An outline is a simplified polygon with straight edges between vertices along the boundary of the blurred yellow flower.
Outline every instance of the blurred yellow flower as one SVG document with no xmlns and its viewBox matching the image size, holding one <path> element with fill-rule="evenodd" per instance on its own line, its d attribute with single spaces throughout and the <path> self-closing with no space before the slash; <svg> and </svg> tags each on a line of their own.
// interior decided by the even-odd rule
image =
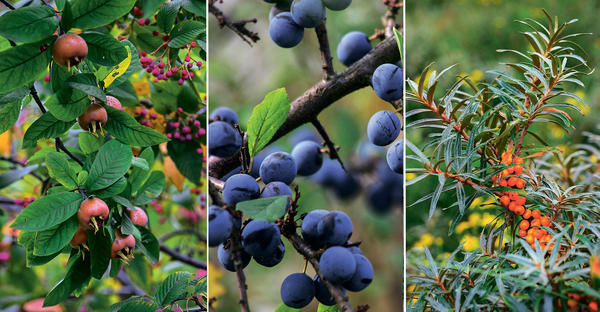
<svg viewBox="0 0 600 312">
<path fill-rule="evenodd" d="M 407 173 L 406 176 L 406 180 L 409 181 L 417 177 L 418 176 L 414 173 Z"/>
<path fill-rule="evenodd" d="M 589 106 L 585 106 L 580 103 L 579 101 L 573 98 L 569 97 L 570 98 L 567 98 L 565 102 L 576 106 L 581 109 L 582 113 L 587 114 L 589 113 Z M 585 93 L 581 90 L 578 90 L 574 92 L 575 95 L 585 102 L 586 101 L 586 97 Z"/>
<path fill-rule="evenodd" d="M 461 233 L 470 228 L 470 226 L 468 222 L 462 221 L 464 222 L 460 222 L 456 227 L 455 231 L 460 234 Z"/>
<path fill-rule="evenodd" d="M 434 239 L 435 239 L 433 235 L 429 233 L 426 233 L 421 236 L 421 237 L 414 245 L 413 247 L 417 249 L 423 249 L 424 247 L 428 247 L 432 245 L 434 243 Z"/>
<path fill-rule="evenodd" d="M 470 76 L 472 81 L 474 82 L 478 82 L 483 80 L 484 78 L 484 74 L 481 70 L 475 69 L 477 70 L 473 70 Z"/>
<path fill-rule="evenodd" d="M 226 288 L 219 281 L 224 275 L 222 270 L 211 262 L 209 262 L 209 281 L 210 297 L 218 297 L 224 295 L 226 292 Z"/>
<path fill-rule="evenodd" d="M 468 251 L 473 251 L 479 248 L 479 238 L 475 236 L 471 235 L 465 235 L 462 241 L 464 242 L 463 246 L 463 250 Z"/>
<path fill-rule="evenodd" d="M 149 81 L 144 80 L 135 82 L 132 83 L 137 96 L 140 97 L 142 97 L 150 94 L 150 86 L 148 82 Z"/>
<path fill-rule="evenodd" d="M 485 213 L 482 218 L 481 223 L 482 226 L 484 226 L 492 222 L 495 218 L 496 217 L 490 214 L 486 213 Z"/>
</svg>

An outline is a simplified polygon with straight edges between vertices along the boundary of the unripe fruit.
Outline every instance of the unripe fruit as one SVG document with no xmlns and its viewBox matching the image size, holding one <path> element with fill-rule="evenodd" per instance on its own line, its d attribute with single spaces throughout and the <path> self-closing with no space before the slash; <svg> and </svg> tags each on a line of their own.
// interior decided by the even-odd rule
<svg viewBox="0 0 600 312">
<path fill-rule="evenodd" d="M 132 252 L 135 246 L 135 239 L 132 234 L 127 235 L 123 235 L 119 230 L 115 230 L 115 239 L 113 242 L 111 249 L 111 259 L 121 259 L 127 262 L 132 254 Z"/>
<path fill-rule="evenodd" d="M 98 198 L 88 198 L 81 203 L 77 215 L 79 223 L 83 228 L 88 229 L 94 229 L 96 232 L 104 223 L 104 221 L 108 219 L 109 213 L 109 208 L 106 203 L 102 200 Z"/>
<path fill-rule="evenodd" d="M 55 42 L 53 46 L 52 53 L 53 58 L 55 62 L 64 67 L 76 66 L 84 60 L 88 53 L 88 47 L 84 39 L 77 35 L 73 34 L 66 34 L 59 37 Z"/>
<path fill-rule="evenodd" d="M 74 235 L 70 242 L 70 246 L 74 248 L 79 248 L 79 246 L 87 242 L 88 240 L 88 230 L 83 227 L 80 225 Z"/>
<path fill-rule="evenodd" d="M 127 209 L 127 213 L 133 224 L 141 226 L 146 226 L 148 223 L 148 217 L 144 210 L 137 206 L 132 209 Z"/>
<path fill-rule="evenodd" d="M 106 123 L 108 119 L 106 110 L 102 106 L 95 104 L 91 104 L 88 108 L 82 115 L 78 117 L 78 123 L 82 129 L 94 133 L 98 131 L 102 134 L 102 126 Z"/>
</svg>

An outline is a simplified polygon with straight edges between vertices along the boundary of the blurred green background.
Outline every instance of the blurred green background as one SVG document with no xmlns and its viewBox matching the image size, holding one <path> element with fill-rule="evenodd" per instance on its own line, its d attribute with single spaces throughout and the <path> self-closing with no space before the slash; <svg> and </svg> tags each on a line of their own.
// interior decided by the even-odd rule
<svg viewBox="0 0 600 312">
<path fill-rule="evenodd" d="M 246 124 L 254 106 L 261 102 L 267 93 L 278 88 L 286 87 L 289 97 L 293 100 L 322 79 L 321 63 L 317 40 L 314 30 L 306 29 L 303 41 L 293 49 L 283 49 L 273 43 L 268 34 L 268 20 L 271 5 L 259 0 L 231 1 L 216 4 L 234 20 L 258 18 L 257 24 L 247 24 L 249 29 L 258 33 L 261 40 L 251 47 L 230 30 L 219 28 L 213 17 L 209 23 L 210 48 L 209 57 L 209 104 L 211 109 L 222 106 L 231 107 L 239 114 L 242 129 L 246 129 Z M 315 209 L 342 210 L 350 215 L 354 225 L 352 240 L 362 240 L 361 249 L 373 264 L 375 275 L 373 283 L 362 292 L 348 294 L 353 305 L 369 303 L 372 311 L 397 311 L 402 305 L 403 277 L 403 239 L 400 206 L 386 216 L 378 216 L 369 211 L 363 195 L 349 202 L 341 202 L 328 194 L 319 186 L 304 178 L 297 178 L 301 193 L 300 209 L 305 212 Z M 319 117 L 335 144 L 342 146 L 340 152 L 344 161 L 348 162 L 361 141 L 366 138 L 366 128 L 369 117 L 376 111 L 393 108 L 375 95 L 371 88 L 365 88 L 346 97 L 323 112 Z M 249 300 L 253 311 L 274 311 L 281 302 L 279 293 L 281 283 L 288 274 L 303 271 L 304 261 L 293 249 L 291 245 L 286 244 L 286 254 L 283 262 L 274 268 L 264 268 L 252 261 L 246 269 L 249 289 Z M 381 28 L 381 20 L 386 8 L 382 1 L 354 1 L 346 11 L 327 11 L 328 33 L 336 72 L 346 69 L 337 59 L 335 50 L 341 37 L 349 31 L 361 31 L 371 36 L 376 28 Z M 210 274 L 210 296 L 217 298 L 217 311 L 238 311 L 239 292 L 234 274 L 223 270 L 216 258 L 216 247 L 210 250 L 212 262 Z M 276 145 L 291 153 L 289 136 L 279 140 Z M 304 310 L 316 311 L 316 299 Z M 313 276 L 314 272 L 310 267 L 306 273 Z"/>
<path fill-rule="evenodd" d="M 526 26 L 514 21 L 531 18 L 543 23 L 548 23 L 541 8 L 546 9 L 551 16 L 558 16 L 560 23 L 579 18 L 577 23 L 568 26 L 566 33 L 593 33 L 593 35 L 579 37 L 574 40 L 588 53 L 586 58 L 591 67 L 597 67 L 600 60 L 600 26 L 597 15 L 600 10 L 600 1 L 594 0 L 565 1 L 557 0 L 530 0 L 526 1 L 486 0 L 437 1 L 427 0 L 408 0 L 406 4 L 406 31 L 407 35 L 406 50 L 407 77 L 417 82 L 422 70 L 431 62 L 435 62 L 434 67 L 438 72 L 451 65 L 458 64 L 440 83 L 436 91 L 443 92 L 454 82 L 459 74 L 468 74 L 475 82 L 482 82 L 491 77 L 486 71 L 495 69 L 506 71 L 507 67 L 500 64 L 518 61 L 513 54 L 496 52 L 496 49 L 513 49 L 524 52 L 529 50 L 529 44 L 521 33 L 529 30 Z M 456 207 L 445 209 L 456 202 L 455 193 L 451 191 L 443 195 L 439 201 L 437 211 L 431 220 L 427 220 L 430 202 L 426 201 L 417 205 L 411 206 L 417 200 L 433 192 L 438 183 L 436 178 L 429 178 L 407 188 L 406 211 L 407 225 L 406 244 L 409 258 L 408 263 L 419 264 L 423 245 L 430 248 L 434 256 L 443 257 L 458 247 L 461 242 L 466 242 L 462 249 L 473 250 L 479 247 L 479 236 L 483 226 L 491 221 L 500 211 L 483 204 L 492 200 L 476 200 L 466 214 L 453 235 L 448 236 L 449 226 L 457 211 Z M 595 73 L 582 79 L 587 88 L 571 89 L 589 105 L 585 116 L 572 114 L 576 129 L 567 134 L 552 123 L 532 127 L 534 132 L 542 135 L 546 141 L 555 146 L 579 143 L 584 140 L 583 131 L 597 131 L 600 117 L 600 75 Z M 406 137 L 420 149 L 426 144 L 429 132 L 426 128 L 413 130 L 408 129 Z M 420 105 L 413 103 L 407 103 L 407 111 Z M 407 168 L 419 165 L 409 162 Z M 407 181 L 415 176 L 407 174 Z"/>
</svg>

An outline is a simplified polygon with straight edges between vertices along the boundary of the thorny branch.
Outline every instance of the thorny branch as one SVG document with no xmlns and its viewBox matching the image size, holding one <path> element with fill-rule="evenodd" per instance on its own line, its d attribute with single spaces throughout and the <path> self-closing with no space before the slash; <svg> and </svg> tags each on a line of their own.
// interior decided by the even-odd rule
<svg viewBox="0 0 600 312">
<path fill-rule="evenodd" d="M 214 5 L 216 1 L 222 2 L 222 0 L 209 0 L 208 3 L 209 8 L 209 12 L 218 20 L 220 28 L 226 27 L 230 29 L 240 37 L 243 41 L 247 42 L 250 46 L 260 40 L 258 33 L 251 31 L 246 28 L 246 23 L 255 23 L 258 21 L 256 19 L 252 19 L 239 21 L 234 21 L 218 8 Z"/>
<path fill-rule="evenodd" d="M 326 23 L 324 22 L 316 27 L 315 30 L 318 40 L 319 44 L 319 48 L 321 56 L 324 79 L 328 80 L 335 76 L 335 71 L 333 65 L 333 61 L 331 53 L 327 31 Z"/>
<path fill-rule="evenodd" d="M 319 118 L 314 118 L 311 122 L 324 141 L 324 144 L 327 146 L 329 155 L 331 159 L 337 159 L 343 169 L 345 169 L 344 163 L 338 153 L 338 147 L 333 143 L 324 127 L 318 119 Z"/>
</svg>

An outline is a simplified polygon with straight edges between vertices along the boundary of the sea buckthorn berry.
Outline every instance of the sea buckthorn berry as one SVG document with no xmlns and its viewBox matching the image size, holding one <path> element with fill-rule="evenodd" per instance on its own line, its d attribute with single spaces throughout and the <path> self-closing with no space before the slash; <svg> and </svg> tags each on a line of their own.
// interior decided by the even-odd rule
<svg viewBox="0 0 600 312">
<path fill-rule="evenodd" d="M 514 211 L 517 215 L 523 215 L 525 211 L 525 208 L 524 207 L 519 205 L 519 206 L 516 207 Z"/>
<path fill-rule="evenodd" d="M 523 170 L 522 166 L 515 166 L 514 169 L 514 174 L 517 175 L 522 175 L 523 171 Z"/>
<path fill-rule="evenodd" d="M 526 198 L 521 196 L 519 196 L 515 199 L 515 203 L 521 206 L 525 205 L 526 201 Z"/>
<path fill-rule="evenodd" d="M 539 227 L 541 224 L 539 217 L 538 219 L 534 219 L 531 223 L 531 226 Z"/>
<path fill-rule="evenodd" d="M 521 165 L 519 164 L 523 164 L 523 159 L 519 157 L 515 157 L 514 162 L 514 164 Z"/>
<path fill-rule="evenodd" d="M 515 201 L 519 196 L 518 193 L 514 192 L 507 192 L 509 197 L 511 201 Z"/>
<path fill-rule="evenodd" d="M 552 240 L 552 236 L 550 234 L 546 234 L 542 239 L 542 241 L 546 242 L 550 242 Z"/>
<path fill-rule="evenodd" d="M 501 180 L 499 184 L 501 185 L 499 186 L 508 187 L 508 184 L 506 179 L 502 179 L 504 180 Z"/>
<path fill-rule="evenodd" d="M 589 309 L 594 312 L 598 311 L 598 303 L 595 301 L 591 301 L 588 305 Z"/>
<path fill-rule="evenodd" d="M 551 225 L 551 221 L 550 220 L 547 216 L 544 216 L 540 218 L 541 225 L 545 227 L 549 227 Z"/>
<path fill-rule="evenodd" d="M 518 236 L 525 237 L 527 236 L 527 231 L 525 230 L 519 230 L 518 234 L 520 235 Z"/>
<path fill-rule="evenodd" d="M 520 189 L 523 189 L 525 186 L 525 181 L 522 179 L 518 179 L 515 186 Z"/>
<path fill-rule="evenodd" d="M 505 195 L 500 198 L 500 203 L 505 207 L 507 207 L 510 203 L 510 198 L 507 196 Z"/>
<path fill-rule="evenodd" d="M 511 202 L 508 207 L 509 211 L 514 212 L 518 206 L 515 202 Z"/>
<path fill-rule="evenodd" d="M 536 229 L 534 232 L 534 237 L 539 240 L 540 240 L 544 237 L 544 233 L 540 229 Z"/>
<path fill-rule="evenodd" d="M 529 228 L 527 232 L 527 235 L 533 236 L 533 234 L 535 230 L 535 228 Z"/>
<path fill-rule="evenodd" d="M 534 238 L 533 236 L 528 234 L 525 239 L 526 239 L 526 241 L 530 244 L 534 243 Z"/>
<path fill-rule="evenodd" d="M 532 213 L 533 218 L 535 219 L 539 219 L 541 216 L 541 212 L 538 210 L 533 210 Z"/>
<path fill-rule="evenodd" d="M 531 217 L 532 213 L 530 209 L 528 209 L 524 212 L 523 217 L 525 219 L 529 219 Z"/>
<path fill-rule="evenodd" d="M 514 167 L 510 167 L 506 169 L 509 174 L 513 174 L 514 172 Z"/>
<path fill-rule="evenodd" d="M 508 184 L 511 188 L 512 187 L 516 186 L 517 182 L 519 179 L 515 177 L 510 177 L 508 180 Z"/>
<path fill-rule="evenodd" d="M 521 230 L 524 230 L 528 229 L 530 224 L 529 223 L 527 220 L 522 220 L 519 225 L 519 226 Z"/>
</svg>

